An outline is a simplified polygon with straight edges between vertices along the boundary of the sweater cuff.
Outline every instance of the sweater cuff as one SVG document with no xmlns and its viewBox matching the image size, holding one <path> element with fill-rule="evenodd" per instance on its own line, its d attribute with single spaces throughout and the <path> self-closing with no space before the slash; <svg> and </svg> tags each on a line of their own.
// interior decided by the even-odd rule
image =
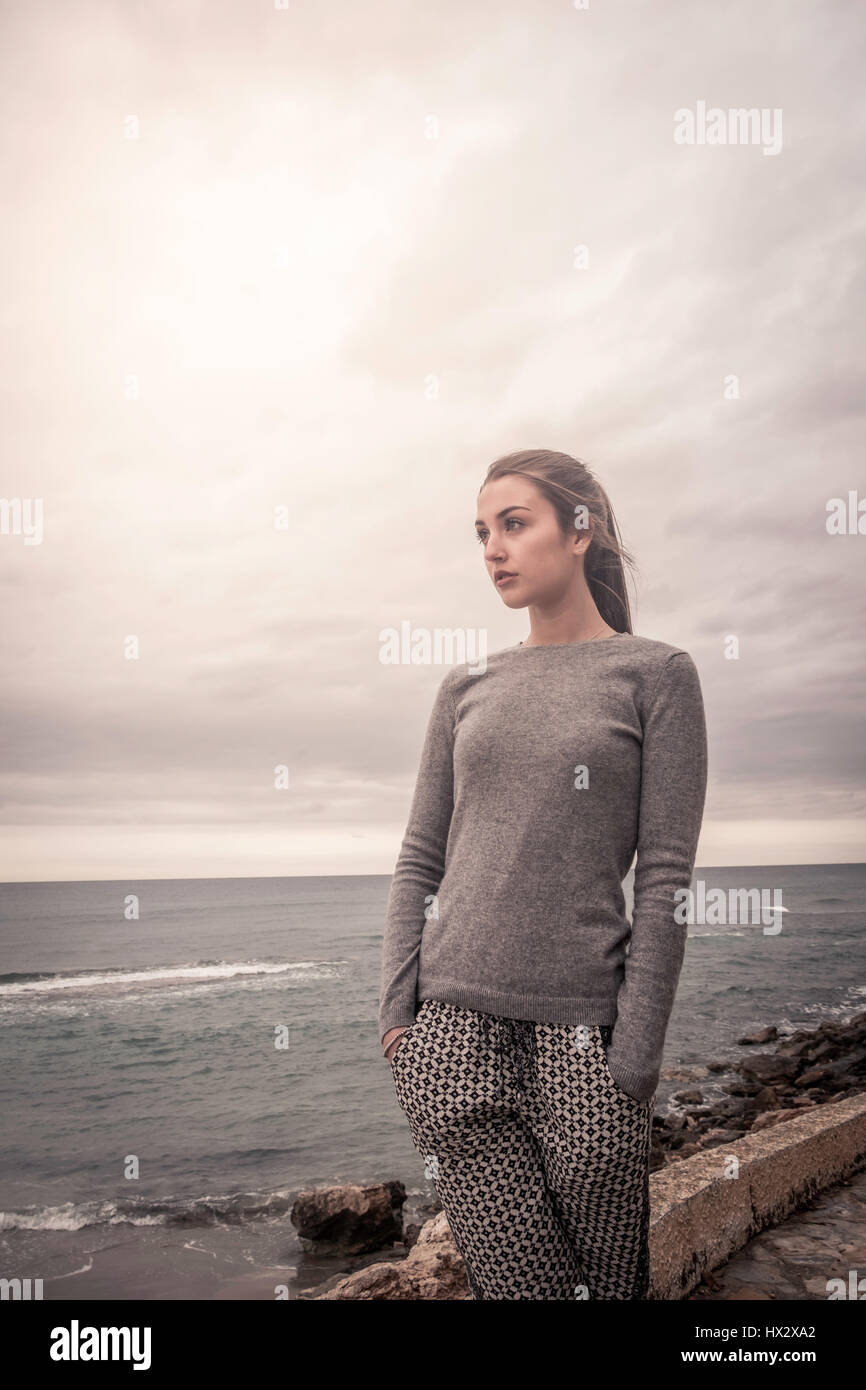
<svg viewBox="0 0 866 1390">
<path fill-rule="evenodd" d="M 608 1054 L 608 1067 L 614 1079 L 623 1091 L 639 1102 L 645 1103 L 653 1097 L 657 1088 L 658 1080 L 658 1074 L 650 1075 L 636 1071 L 630 1067 L 622 1064 Z"/>
<path fill-rule="evenodd" d="M 399 1027 L 410 1027 L 415 1021 L 415 1010 L 410 1012 L 405 1009 L 395 1009 L 389 1015 L 381 1017 L 379 1021 L 380 1044 L 384 1043 L 385 1036 L 391 1029 Z"/>
</svg>

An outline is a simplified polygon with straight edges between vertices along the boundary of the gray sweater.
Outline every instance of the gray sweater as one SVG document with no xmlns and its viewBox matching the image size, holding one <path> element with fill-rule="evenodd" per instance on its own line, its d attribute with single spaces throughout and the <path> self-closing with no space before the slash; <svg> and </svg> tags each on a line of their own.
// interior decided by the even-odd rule
<svg viewBox="0 0 866 1390">
<path fill-rule="evenodd" d="M 485 672 L 472 674 L 467 662 L 450 669 L 439 684 L 426 734 L 410 814 L 390 888 L 382 950 L 378 1025 L 381 1040 L 391 1028 L 412 1024 L 419 1003 L 428 997 L 496 1015 L 556 1023 L 615 1025 L 607 1054 L 610 1071 L 622 1090 L 647 1101 L 657 1088 L 667 1027 L 681 968 L 687 932 L 682 890 L 689 889 L 704 806 L 707 774 L 706 724 L 699 676 L 689 653 L 659 641 L 620 632 L 608 638 L 576 643 L 505 648 L 488 656 Z M 633 912 L 630 926 L 621 887 L 637 852 Z"/>
</svg>

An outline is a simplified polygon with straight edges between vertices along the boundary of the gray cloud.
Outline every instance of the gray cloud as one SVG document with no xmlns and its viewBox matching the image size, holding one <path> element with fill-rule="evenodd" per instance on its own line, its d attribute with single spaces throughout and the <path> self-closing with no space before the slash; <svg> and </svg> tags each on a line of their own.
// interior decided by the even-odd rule
<svg viewBox="0 0 866 1390">
<path fill-rule="evenodd" d="M 701 669 L 711 733 L 711 776 L 702 846 L 703 863 L 862 857 L 863 536 L 827 536 L 826 501 L 863 486 L 864 155 L 860 133 L 862 18 L 853 3 L 698 6 L 677 2 L 579 11 L 559 3 L 257 7 L 226 1 L 94 3 L 5 8 L 0 96 L 12 214 L 0 228 L 8 284 L 0 369 L 8 430 L 2 495 L 44 498 L 44 544 L 0 535 L 4 703 L 3 818 L 9 833 L 2 877 L 70 877 L 71 844 L 82 876 L 146 873 L 284 872 L 283 842 L 295 871 L 391 871 L 405 820 L 427 715 L 442 669 L 381 667 L 377 632 L 390 625 L 487 628 L 491 651 L 525 636 L 528 618 L 501 608 L 472 535 L 475 497 L 490 459 L 528 445 L 565 449 L 588 461 L 607 488 L 639 568 L 636 631 L 687 648 Z M 784 150 L 674 145 L 674 111 L 697 103 L 783 108 Z M 291 792 L 273 792 L 273 764 L 289 763 Z M 140 828 L 167 829 L 155 848 L 141 849 Z M 739 636 L 740 660 L 724 660 L 727 634 Z M 130 634 L 141 642 L 137 662 L 122 656 Z M 370 851 L 344 860 L 347 835 Z M 141 123 L 137 140 L 123 137 L 129 115 Z"/>
</svg>

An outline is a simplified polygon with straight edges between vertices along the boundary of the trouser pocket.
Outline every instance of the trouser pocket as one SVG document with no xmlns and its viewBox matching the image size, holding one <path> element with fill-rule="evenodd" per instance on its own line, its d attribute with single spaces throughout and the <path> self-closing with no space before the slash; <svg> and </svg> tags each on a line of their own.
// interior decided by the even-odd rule
<svg viewBox="0 0 866 1390">
<path fill-rule="evenodd" d="M 390 1062 L 392 1074 L 396 1075 L 399 1059 L 402 1058 L 407 1049 L 411 1050 L 419 1030 L 424 1022 L 429 1011 L 429 1005 L 434 1001 L 428 1000 L 423 1000 L 411 1025 L 402 1032 L 398 1037 L 396 1050 L 391 1054 Z"/>
<path fill-rule="evenodd" d="M 495 1041 L 487 1024 L 486 1016 L 437 999 L 424 1000 L 414 1024 L 395 1054 L 392 1069 L 398 1100 L 415 1125 L 414 1138 L 429 1143 L 471 1128 L 473 1116 L 499 1103 L 499 1066 Z"/>
<path fill-rule="evenodd" d="M 598 1039 L 600 1046 L 600 1052 L 605 1074 L 616 1095 L 634 1106 L 644 1110 L 650 1105 L 651 1100 L 641 1101 L 634 1097 L 624 1090 L 614 1076 L 610 1068 L 608 1060 L 608 1050 L 613 1034 L 613 1025 L 598 1025 L 597 1030 Z"/>
</svg>

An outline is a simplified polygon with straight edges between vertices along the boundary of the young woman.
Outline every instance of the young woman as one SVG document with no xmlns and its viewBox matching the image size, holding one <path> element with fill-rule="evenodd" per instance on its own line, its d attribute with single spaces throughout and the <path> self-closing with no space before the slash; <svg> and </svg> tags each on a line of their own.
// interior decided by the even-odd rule
<svg viewBox="0 0 866 1390">
<path fill-rule="evenodd" d="M 705 717 L 698 673 L 687 651 L 632 634 L 623 563 L 628 561 L 606 493 L 584 465 L 566 454 L 526 450 L 492 463 L 479 495 L 476 528 L 488 573 L 508 608 L 529 608 L 530 632 L 524 641 L 489 655 L 483 675 L 463 664 L 448 670 L 434 699 L 407 829 L 392 878 L 382 952 L 378 1029 L 416 1149 L 424 1157 L 463 1260 L 474 1299 L 646 1299 L 649 1285 L 649 1152 L 654 1096 L 687 933 L 682 891 L 690 886 L 705 797 L 707 761 Z M 636 854 L 632 926 L 628 924 L 621 887 Z"/>
</svg>

